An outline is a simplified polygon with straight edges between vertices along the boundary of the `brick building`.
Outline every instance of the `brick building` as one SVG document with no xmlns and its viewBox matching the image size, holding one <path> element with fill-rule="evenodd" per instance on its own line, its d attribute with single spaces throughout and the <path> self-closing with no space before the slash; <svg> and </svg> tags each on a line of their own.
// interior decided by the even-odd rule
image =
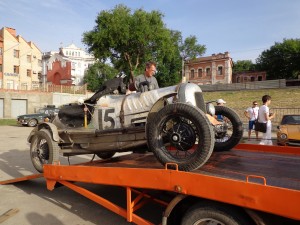
<svg viewBox="0 0 300 225">
<path fill-rule="evenodd" d="M 58 85 L 83 85 L 83 79 L 85 72 L 91 65 L 95 63 L 95 59 L 93 55 L 87 53 L 82 49 L 77 47 L 73 44 L 66 47 L 61 47 L 58 52 L 53 51 L 49 52 L 43 53 L 43 62 L 45 66 L 44 72 L 47 76 L 47 83 Z M 57 79 L 61 76 L 61 80 Z M 71 67 L 69 69 L 69 63 Z"/>
<path fill-rule="evenodd" d="M 48 84 L 61 85 L 71 86 L 72 85 L 71 72 L 71 61 L 64 57 L 58 53 L 54 53 L 48 58 L 47 71 L 47 82 Z"/>
<path fill-rule="evenodd" d="M 232 83 L 241 83 L 257 81 L 262 81 L 266 80 L 266 72 L 264 71 L 244 71 L 242 72 L 238 72 L 233 74 L 232 77 Z"/>
<path fill-rule="evenodd" d="M 192 82 L 200 85 L 207 84 L 216 84 L 221 83 L 225 84 L 232 83 L 232 72 L 233 62 L 228 52 L 223 53 L 213 54 L 210 56 L 204 57 L 200 57 L 196 59 L 190 60 L 185 61 L 185 77 L 186 81 Z"/>
<path fill-rule="evenodd" d="M 39 87 L 39 76 L 42 70 L 42 62 L 41 64 L 42 53 L 34 43 L 30 41 L 29 42 L 19 35 L 16 34 L 16 30 L 13 28 L 3 27 L 0 31 L 0 88 L 8 89 L 25 90 L 31 90 Z"/>
</svg>

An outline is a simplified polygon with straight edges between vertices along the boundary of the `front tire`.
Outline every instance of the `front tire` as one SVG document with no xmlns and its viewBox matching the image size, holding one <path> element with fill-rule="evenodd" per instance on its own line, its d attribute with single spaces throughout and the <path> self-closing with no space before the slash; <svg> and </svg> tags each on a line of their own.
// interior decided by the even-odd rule
<svg viewBox="0 0 300 225">
<path fill-rule="evenodd" d="M 43 165 L 46 164 L 51 164 L 54 162 L 59 160 L 59 153 L 60 147 L 59 147 L 57 142 L 53 141 L 52 138 L 50 131 L 46 129 L 40 129 L 42 130 L 37 131 L 35 135 L 33 136 L 30 147 L 30 157 L 33 164 L 33 165 L 38 172 L 43 173 Z"/>
<path fill-rule="evenodd" d="M 199 109 L 188 104 L 181 103 L 167 105 L 155 114 L 157 115 L 152 117 L 147 122 L 147 141 L 149 149 L 153 152 L 157 159 L 164 165 L 167 163 L 175 163 L 178 165 L 178 169 L 184 171 L 189 171 L 197 169 L 203 165 L 209 158 L 213 151 L 214 135 L 209 122 L 204 113 Z"/>
<path fill-rule="evenodd" d="M 30 127 L 34 127 L 37 126 L 38 121 L 35 119 L 30 119 L 28 122 L 28 126 Z"/>
<path fill-rule="evenodd" d="M 215 114 L 217 115 L 221 115 L 223 118 L 222 124 L 219 128 L 215 127 L 215 139 L 216 141 L 214 147 L 214 151 L 227 151 L 231 149 L 239 143 L 243 136 L 243 124 L 240 118 L 236 112 L 229 108 L 224 106 L 215 106 L 215 110 L 216 110 Z M 224 130 L 224 126 L 226 126 L 227 131 L 225 132 L 219 132 L 223 130 Z"/>
</svg>

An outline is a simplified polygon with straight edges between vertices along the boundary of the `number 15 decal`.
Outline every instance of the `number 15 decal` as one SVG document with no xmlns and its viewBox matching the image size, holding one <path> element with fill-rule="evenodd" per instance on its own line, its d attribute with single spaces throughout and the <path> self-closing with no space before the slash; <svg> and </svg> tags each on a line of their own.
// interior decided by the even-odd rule
<svg viewBox="0 0 300 225">
<path fill-rule="evenodd" d="M 99 127 L 100 130 L 108 129 L 112 129 L 115 128 L 115 121 L 113 117 L 111 116 L 114 116 L 115 110 L 114 108 L 110 108 L 106 109 L 102 109 L 98 111 Z M 107 127 L 108 123 L 107 123 L 108 121 L 110 125 L 108 126 Z M 104 117 L 103 117 L 103 113 L 104 113 Z M 102 117 L 103 119 L 103 121 L 102 122 Z M 114 115 L 109 115 L 112 114 Z"/>
</svg>

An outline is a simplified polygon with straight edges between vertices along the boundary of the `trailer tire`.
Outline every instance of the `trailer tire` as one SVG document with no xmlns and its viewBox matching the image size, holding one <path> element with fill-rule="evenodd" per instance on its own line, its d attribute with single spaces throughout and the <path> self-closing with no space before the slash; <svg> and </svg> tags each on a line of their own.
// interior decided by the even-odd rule
<svg viewBox="0 0 300 225">
<path fill-rule="evenodd" d="M 181 222 L 181 225 L 189 225 L 204 224 L 229 225 L 249 225 L 254 223 L 251 223 L 251 219 L 247 217 L 245 213 L 241 210 L 237 210 L 236 208 L 224 205 L 211 202 L 203 202 L 197 204 L 193 206 L 185 213 Z"/>
<path fill-rule="evenodd" d="M 215 134 L 215 139 L 216 141 L 214 147 L 214 151 L 227 151 L 231 149 L 239 143 L 243 136 L 243 124 L 240 118 L 237 113 L 233 110 L 227 107 L 223 106 L 215 106 L 215 114 L 217 115 L 221 115 L 225 117 L 230 120 L 231 126 L 231 134 L 226 140 L 224 136 L 224 139 L 220 141 L 217 137 L 217 131 Z"/>
<path fill-rule="evenodd" d="M 52 136 L 49 130 L 45 129 L 40 129 L 42 130 L 37 131 L 35 135 L 32 138 L 30 148 L 30 157 L 33 164 L 33 165 L 38 172 L 43 173 L 43 165 L 46 164 L 51 164 L 54 162 L 59 161 L 59 155 L 60 147 L 59 147 L 57 142 L 53 141 Z"/>
<path fill-rule="evenodd" d="M 97 155 L 97 156 L 102 159 L 108 159 L 112 158 L 115 154 L 115 152 L 100 152 L 95 154 Z"/>
<path fill-rule="evenodd" d="M 176 103 L 174 104 L 170 104 L 159 110 L 155 117 L 152 117 L 147 124 L 147 139 L 148 147 L 160 162 L 164 165 L 167 163 L 174 163 L 178 165 L 178 169 L 184 171 L 189 171 L 194 170 L 202 166 L 209 158 L 213 150 L 214 138 L 214 134 L 206 115 L 201 110 L 186 103 Z M 174 168 L 171 164 L 169 168 Z"/>
</svg>

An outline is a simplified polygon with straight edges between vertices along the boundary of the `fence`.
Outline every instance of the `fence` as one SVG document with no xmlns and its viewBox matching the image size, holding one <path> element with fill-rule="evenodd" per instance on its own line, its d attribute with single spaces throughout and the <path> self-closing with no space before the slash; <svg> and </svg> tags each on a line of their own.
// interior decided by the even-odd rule
<svg viewBox="0 0 300 225">
<path fill-rule="evenodd" d="M 270 112 L 275 113 L 275 117 L 276 118 L 272 119 L 272 124 L 275 126 L 279 125 L 284 114 L 285 115 L 300 115 L 300 108 L 270 108 Z M 242 119 L 243 123 L 248 123 L 248 119 L 245 117 L 244 113 L 245 109 L 234 109 L 240 117 Z"/>
<path fill-rule="evenodd" d="M 4 89 L 0 88 L 0 91 L 11 92 L 18 92 L 22 91 L 35 92 L 42 92 L 59 93 L 78 94 L 85 95 L 88 93 L 87 88 L 87 84 L 85 84 L 81 86 L 70 86 L 60 85 L 46 84 L 42 84 L 40 85 L 34 85 L 30 88 L 27 87 L 29 86 L 24 87 L 24 86 L 18 89 Z"/>
<path fill-rule="evenodd" d="M 287 81 L 284 79 L 281 79 L 277 80 L 257 81 L 252 82 L 238 83 L 224 84 L 204 85 L 200 85 L 201 89 L 206 92 L 211 91 L 209 92 L 217 91 L 236 90 L 242 90 L 257 89 L 261 89 L 280 88 L 284 88 L 287 86 L 293 86 L 289 84 L 295 84 L 295 81 L 300 81 L 298 80 L 291 81 Z"/>
</svg>

